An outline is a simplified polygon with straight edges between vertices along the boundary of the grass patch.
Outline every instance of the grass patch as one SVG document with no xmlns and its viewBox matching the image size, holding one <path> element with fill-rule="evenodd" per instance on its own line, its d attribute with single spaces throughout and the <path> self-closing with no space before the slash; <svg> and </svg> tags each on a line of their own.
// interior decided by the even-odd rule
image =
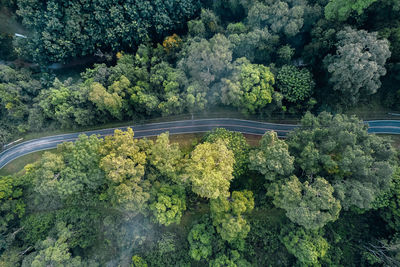
<svg viewBox="0 0 400 267">
<path fill-rule="evenodd" d="M 28 154 L 18 158 L 7 164 L 7 165 L 0 169 L 0 176 L 12 175 L 18 173 L 22 173 L 24 168 L 27 164 L 33 163 L 41 158 L 41 157 L 46 151 L 55 152 L 56 152 L 56 149 L 50 149 L 52 150 L 40 151 Z"/>
</svg>

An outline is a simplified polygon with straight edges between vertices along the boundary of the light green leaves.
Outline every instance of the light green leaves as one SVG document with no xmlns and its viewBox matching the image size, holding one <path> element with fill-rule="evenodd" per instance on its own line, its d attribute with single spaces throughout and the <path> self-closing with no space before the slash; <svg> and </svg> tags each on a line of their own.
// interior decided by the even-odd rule
<svg viewBox="0 0 400 267">
<path fill-rule="evenodd" d="M 193 192 L 202 197 L 213 199 L 215 199 L 221 196 L 228 196 L 230 183 L 233 177 L 232 172 L 233 172 L 234 156 L 232 151 L 228 150 L 223 141 L 220 140 L 215 143 L 210 143 L 206 142 L 197 146 L 191 154 L 191 157 L 186 168 L 186 172 L 183 179 L 186 179 L 191 183 Z"/>
</svg>

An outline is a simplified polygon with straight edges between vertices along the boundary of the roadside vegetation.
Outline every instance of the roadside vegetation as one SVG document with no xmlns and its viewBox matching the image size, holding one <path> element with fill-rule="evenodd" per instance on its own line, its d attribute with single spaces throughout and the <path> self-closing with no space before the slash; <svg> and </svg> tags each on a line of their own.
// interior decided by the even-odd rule
<svg viewBox="0 0 400 267">
<path fill-rule="evenodd" d="M 272 131 L 259 138 L 218 129 L 205 134 L 171 136 L 167 133 L 148 139 L 135 139 L 133 130 L 119 131 L 105 139 L 83 135 L 74 143 L 64 143 L 55 150 L 30 154 L 15 161 L 0 171 L 0 266 L 243 266 L 400 266 L 400 194 L 399 137 L 370 135 L 361 119 L 387 117 L 389 113 L 400 113 L 400 5 L 398 0 L 249 0 L 79 1 L 12 0 L 0 2 L 0 31 L 0 147 L 21 137 L 26 139 L 57 133 L 177 118 L 207 117 L 215 111 L 261 120 L 300 122 L 301 126 L 282 140 Z M 16 31 L 26 36 L 15 37 Z"/>
</svg>

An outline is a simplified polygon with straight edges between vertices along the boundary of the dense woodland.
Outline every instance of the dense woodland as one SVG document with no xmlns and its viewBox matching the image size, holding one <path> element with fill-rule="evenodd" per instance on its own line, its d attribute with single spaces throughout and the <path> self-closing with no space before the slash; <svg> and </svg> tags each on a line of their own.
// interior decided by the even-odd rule
<svg viewBox="0 0 400 267">
<path fill-rule="evenodd" d="M 8 176 L 0 176 L 0 266 L 322 266 L 400 266 L 400 152 L 391 138 L 368 134 L 367 127 L 360 118 L 344 114 L 363 107 L 400 113 L 400 2 L 396 0 L 131 0 L 125 1 L 53 0 L 1 0 L 1 12 L 23 28 L 25 37 L 17 37 L 11 32 L 0 32 L 0 147 L 28 133 L 39 133 L 55 129 L 68 131 L 118 122 L 131 122 L 164 116 L 209 112 L 213 108 L 235 110 L 246 116 L 268 119 L 301 118 L 301 127 L 280 140 L 274 132 L 267 132 L 256 146 L 250 146 L 242 134 L 216 129 L 187 146 L 172 143 L 167 132 L 153 139 L 134 139 L 134 131 L 118 131 L 105 139 L 82 135 L 76 143 L 63 143 L 53 152 L 45 152 L 38 162 L 27 165 L 21 172 Z M 83 58 L 95 63 L 85 68 L 75 66 Z"/>
</svg>

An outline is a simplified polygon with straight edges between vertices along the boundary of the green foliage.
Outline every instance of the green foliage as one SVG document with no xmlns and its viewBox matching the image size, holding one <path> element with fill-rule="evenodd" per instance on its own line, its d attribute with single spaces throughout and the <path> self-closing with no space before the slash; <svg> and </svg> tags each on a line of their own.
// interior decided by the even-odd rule
<svg viewBox="0 0 400 267">
<path fill-rule="evenodd" d="M 286 210 L 286 216 L 292 221 L 302 226 L 307 229 L 317 229 L 322 227 L 329 222 L 334 221 L 338 218 L 341 208 L 340 201 L 333 197 L 334 188 L 323 178 L 319 177 L 315 178 L 311 183 L 307 181 L 302 184 L 296 176 L 292 176 L 282 184 L 273 186 L 270 187 L 269 194 L 273 196 L 275 205 L 285 210 Z"/>
<path fill-rule="evenodd" d="M 400 176 L 400 168 L 398 167 L 397 167 L 393 175 L 393 182 L 389 195 L 391 195 L 388 205 L 385 209 L 381 210 L 381 215 L 388 225 L 390 227 L 398 232 L 400 231 Z"/>
<path fill-rule="evenodd" d="M 42 196 L 49 196 L 56 198 L 66 199 L 70 197 L 76 197 L 85 192 L 92 192 L 98 189 L 104 182 L 104 174 L 99 167 L 100 158 L 99 151 L 102 141 L 95 136 L 88 137 L 85 135 L 81 135 L 74 145 L 72 142 L 61 144 L 58 149 L 59 153 L 55 154 L 46 152 L 43 156 L 40 161 L 26 168 L 28 177 L 32 182 L 34 186 L 34 190 Z"/>
<path fill-rule="evenodd" d="M 198 266 L 344 266 L 397 265 L 399 232 L 399 173 L 389 141 L 376 135 L 368 135 L 364 124 L 356 118 L 322 113 L 317 118 L 307 113 L 300 127 L 285 140 L 278 140 L 276 133 L 266 133 L 258 147 L 251 149 L 241 134 L 218 129 L 206 135 L 202 144 L 181 151 L 178 144 L 171 144 L 167 132 L 153 141 L 135 139 L 132 129 L 105 138 L 81 136 L 75 143 L 61 144 L 55 153 L 45 153 L 37 163 L 28 165 L 20 175 L 0 177 L 0 266 Z M 23 134 L 44 129 L 71 129 L 117 121 L 135 121 L 176 114 L 207 112 L 213 107 L 230 106 L 259 118 L 285 119 L 286 113 L 294 114 L 308 110 L 340 112 L 349 106 L 369 100 L 395 110 L 399 102 L 399 0 L 263 0 L 257 1 L 243 0 L 87 1 L 76 0 L 64 1 L 15 0 L 1 1 L 1 20 L 8 19 L 2 30 L 25 33 L 29 38 L 17 38 L 11 43 L 12 35 L 0 35 L 0 56 L 8 66 L 0 64 L 0 147 Z M 106 62 L 87 69 L 79 76 L 77 64 L 87 59 Z M 73 67 L 53 71 L 46 68 L 51 62 L 71 62 Z M 11 23 L 15 6 L 25 27 Z M 26 70 L 21 66 L 29 66 L 34 74 Z M 380 98 L 370 96 L 378 91 Z"/>
<path fill-rule="evenodd" d="M 171 144 L 169 140 L 169 133 L 163 133 L 157 137 L 157 139 L 155 143 L 151 145 L 148 154 L 148 160 L 151 165 L 159 172 L 160 176 L 164 176 L 173 181 L 178 181 L 178 177 L 182 167 L 182 153 L 179 147 L 179 144 L 175 143 Z"/>
<path fill-rule="evenodd" d="M 193 192 L 202 197 L 213 199 L 229 195 L 229 190 L 230 182 L 232 179 L 233 165 L 235 161 L 233 152 L 228 149 L 222 140 L 212 143 L 205 142 L 196 146 L 186 167 L 186 170 L 183 179 L 191 183 L 192 189 Z"/>
<path fill-rule="evenodd" d="M 388 39 L 390 47 L 391 55 L 391 60 L 396 62 L 400 62 L 400 23 L 396 24 L 397 27 L 388 28 L 384 28 L 383 30 L 379 32 L 380 37 L 382 37 Z"/>
<path fill-rule="evenodd" d="M 54 227 L 55 223 L 55 214 L 48 212 L 50 213 L 42 213 L 30 214 L 29 216 L 25 216 L 21 222 L 21 225 L 24 229 L 22 238 L 26 244 L 31 245 L 35 245 L 39 241 L 45 240 L 50 230 Z"/>
<path fill-rule="evenodd" d="M 70 248 L 79 248 L 83 249 L 92 247 L 96 241 L 98 241 L 101 224 L 100 222 L 103 216 L 100 211 L 96 210 L 95 208 L 91 208 L 83 210 L 78 206 L 75 207 L 71 206 L 60 210 L 56 213 L 56 223 L 66 223 L 70 227 L 73 234 L 69 240 L 69 244 Z"/>
<path fill-rule="evenodd" d="M 225 36 L 221 34 L 217 34 L 208 41 L 205 39 L 193 40 L 193 42 L 189 42 L 185 50 L 186 57 L 182 58 L 179 64 L 180 68 L 190 75 L 194 79 L 199 82 L 201 81 L 202 85 L 209 86 L 214 82 L 219 80 L 226 75 L 230 68 L 232 59 L 231 44 Z"/>
<path fill-rule="evenodd" d="M 23 193 L 19 180 L 13 177 L 9 176 L 0 177 L 0 210 L 2 215 L 0 222 L 0 230 L 3 232 L 6 228 L 7 224 L 11 221 L 17 218 L 21 218 L 25 212 L 25 205 L 21 197 Z"/>
<path fill-rule="evenodd" d="M 294 55 L 295 53 L 295 49 L 291 47 L 289 46 L 291 45 L 285 45 L 280 47 L 277 53 L 278 55 L 279 61 L 285 64 L 288 64 Z"/>
<path fill-rule="evenodd" d="M 303 26 L 304 20 L 303 21 L 304 10 L 304 6 L 302 5 L 289 6 L 286 1 L 274 0 L 276 1 L 271 1 L 267 4 L 256 2 L 251 8 L 248 13 L 248 17 L 249 23 L 252 27 L 257 28 L 263 28 L 268 26 L 274 33 L 281 33 L 289 37 L 295 36 L 300 30 Z"/>
<path fill-rule="evenodd" d="M 22 185 L 20 179 L 9 176 L 4 177 L 0 176 L 0 255 L 3 251 L 9 245 L 6 236 L 17 228 L 19 224 L 19 220 L 22 218 L 25 213 L 26 209 L 26 205 L 22 199 L 23 193 Z M 11 236 L 15 237 L 15 233 Z"/>
<path fill-rule="evenodd" d="M 57 226 L 57 238 L 50 237 L 39 243 L 36 249 L 37 249 L 36 255 L 32 261 L 31 266 L 36 267 L 48 266 L 50 265 L 61 266 L 65 265 L 70 266 L 81 266 L 81 261 L 80 257 L 72 257 L 72 256 L 69 250 L 68 241 L 71 238 L 73 234 L 68 226 L 59 223 Z"/>
<path fill-rule="evenodd" d="M 210 261 L 209 264 L 210 267 L 221 267 L 225 266 L 232 267 L 237 267 L 241 266 L 245 267 L 249 267 L 252 265 L 251 264 L 241 257 L 241 256 L 238 251 L 234 250 L 231 250 L 227 255 L 223 253 L 219 253 L 216 258 Z"/>
<path fill-rule="evenodd" d="M 210 204 L 211 215 L 213 222 L 214 226 L 216 226 L 217 232 L 221 235 L 222 239 L 229 242 L 233 242 L 237 240 L 241 240 L 245 238 L 250 230 L 250 227 L 247 222 L 241 215 L 248 213 L 252 211 L 254 207 L 254 202 L 253 193 L 250 191 L 245 190 L 245 191 L 233 191 L 231 197 L 227 198 L 222 196 L 216 199 L 211 199 Z"/>
<path fill-rule="evenodd" d="M 239 108 L 243 113 L 248 114 L 248 113 L 253 114 L 260 110 L 270 103 L 272 102 L 273 94 L 273 86 L 275 82 L 274 75 L 271 73 L 269 68 L 262 65 L 251 64 L 246 58 L 240 58 L 235 63 L 235 71 L 232 78 L 228 79 L 222 79 L 223 86 L 221 89 L 221 103 L 228 105 L 232 105 Z"/>
<path fill-rule="evenodd" d="M 214 143 L 221 139 L 225 142 L 227 148 L 233 152 L 234 156 L 235 162 L 233 166 L 234 169 L 233 174 L 234 177 L 238 177 L 245 174 L 248 169 L 249 160 L 248 155 L 250 147 L 245 138 L 241 133 L 229 131 L 223 128 L 217 128 L 212 131 L 206 135 L 203 139 L 206 142 Z"/>
<path fill-rule="evenodd" d="M 379 40 L 376 33 L 369 33 L 363 30 L 358 31 L 346 26 L 346 28 L 336 34 L 338 39 L 336 55 L 329 55 L 324 59 L 324 63 L 331 74 L 329 81 L 333 86 L 334 90 L 340 93 L 338 100 L 347 104 L 356 104 L 359 98 L 376 93 L 381 86 L 380 77 L 386 74 L 385 63 L 390 56 L 389 45 L 387 40 Z"/>
<path fill-rule="evenodd" d="M 1 148 L 10 138 L 19 133 L 27 131 L 31 128 L 36 129 L 40 129 L 40 119 L 28 123 L 29 118 L 33 110 L 33 100 L 38 94 L 41 87 L 40 82 L 34 78 L 34 76 L 26 69 L 17 70 L 5 65 L 0 64 L 0 145 Z M 32 125 L 33 123 L 37 125 Z"/>
<path fill-rule="evenodd" d="M 140 257 L 136 255 L 135 254 L 132 258 L 132 267 L 146 267 L 148 266 L 145 260 L 144 260 Z"/>
<path fill-rule="evenodd" d="M 87 55 L 92 55 L 99 49 L 103 51 L 116 51 L 126 48 L 131 48 L 151 38 L 160 38 L 173 30 L 181 28 L 184 22 L 194 15 L 199 8 L 199 2 L 195 0 L 178 1 L 174 0 L 150 2 L 146 1 L 138 1 L 130 3 L 121 4 L 110 1 L 95 1 L 84 3 L 74 0 L 67 4 L 56 1 L 46 1 L 48 2 L 19 0 L 17 13 L 22 19 L 25 26 L 33 31 L 27 45 L 21 49 L 28 49 L 35 62 L 62 62 L 72 58 Z"/>
<path fill-rule="evenodd" d="M 100 167 L 106 173 L 106 177 L 108 181 L 108 186 L 107 191 L 100 196 L 104 200 L 110 200 L 114 206 L 133 212 L 141 211 L 148 200 L 150 196 L 148 192 L 149 182 L 143 179 L 145 170 L 146 154 L 138 140 L 133 138 L 134 134 L 130 127 L 126 132 L 119 130 L 115 130 L 114 135 L 106 137 L 100 152 L 103 156 L 100 162 Z"/>
<path fill-rule="evenodd" d="M 163 225 L 167 226 L 173 223 L 179 224 L 184 211 L 186 210 L 185 191 L 183 187 L 177 186 L 161 185 L 155 189 L 156 192 L 153 200 L 150 200 L 149 208 L 152 212 L 156 222 Z"/>
<path fill-rule="evenodd" d="M 195 36 L 207 38 L 210 38 L 216 34 L 222 31 L 221 23 L 219 17 L 215 15 L 216 14 L 212 11 L 207 9 L 202 9 L 201 11 L 200 18 L 197 20 L 193 20 L 188 22 L 188 26 L 189 34 Z"/>
<path fill-rule="evenodd" d="M 343 21 L 347 20 L 352 14 L 353 13 L 357 12 L 359 16 L 363 14 L 365 9 L 369 7 L 372 4 L 378 0 L 350 0 L 352 1 L 344 0 L 329 0 L 329 2 L 325 7 L 325 15 L 326 19 L 334 20 Z"/>
<path fill-rule="evenodd" d="M 278 176 L 285 176 L 290 175 L 293 171 L 293 165 L 294 159 L 289 153 L 288 149 L 288 145 L 283 141 L 278 139 L 276 132 L 270 132 L 265 133 L 260 142 L 260 147 L 250 152 L 249 157 L 249 163 L 250 161 L 249 169 L 258 171 L 265 176 L 265 178 L 270 181 L 274 181 Z"/>
<path fill-rule="evenodd" d="M 282 92 L 283 96 L 290 102 L 297 103 L 306 100 L 313 92 L 315 84 L 313 80 L 310 72 L 306 69 L 302 69 L 300 70 L 294 66 L 285 65 L 280 69 L 276 78 L 277 80 L 277 85 L 278 89 Z"/>
<path fill-rule="evenodd" d="M 307 112 L 302 121 L 302 127 L 289 134 L 289 150 L 295 158 L 295 167 L 308 176 L 322 176 L 335 188 L 334 197 L 340 200 L 341 205 L 346 210 L 353 206 L 363 209 L 369 209 L 376 197 L 387 190 L 392 178 L 392 170 L 391 161 L 394 152 L 388 140 L 378 136 L 368 134 L 366 125 L 355 117 L 348 117 L 344 115 L 333 116 L 323 111 L 317 118 Z"/>
<path fill-rule="evenodd" d="M 284 218 L 284 214 L 282 214 L 276 210 L 271 208 L 265 209 L 266 208 L 259 209 L 255 208 L 253 215 L 248 217 L 251 228 L 251 230 L 245 240 L 244 253 L 245 258 L 249 259 L 253 266 L 266 266 L 270 265 L 275 266 L 281 265 L 290 267 L 292 259 L 285 246 L 280 242 L 280 228 L 286 221 L 279 218 Z M 263 216 L 257 216 L 254 214 L 259 214 Z"/>
<path fill-rule="evenodd" d="M 227 36 L 233 46 L 233 54 L 234 58 L 239 58 L 243 57 L 247 58 L 251 62 L 261 62 L 259 63 L 269 62 L 274 50 L 279 43 L 279 36 L 272 33 L 267 28 L 260 29 L 256 28 L 247 32 L 239 33 L 233 33 Z"/>
<path fill-rule="evenodd" d="M 121 97 L 119 96 L 118 91 L 121 89 L 116 86 L 114 92 L 110 93 L 99 83 L 94 83 L 90 86 L 90 90 L 88 99 L 96 105 L 98 109 L 102 111 L 106 110 L 110 112 L 113 117 L 120 119 L 122 119 L 122 113 L 123 101 Z M 123 86 L 125 87 L 129 86 L 130 82 L 126 78 L 122 76 L 124 78 L 123 81 L 127 83 Z"/>
<path fill-rule="evenodd" d="M 56 78 L 49 89 L 40 91 L 39 102 L 38 104 L 45 119 L 52 119 L 56 121 L 64 128 L 68 128 L 77 125 L 83 126 L 90 125 L 97 121 L 95 119 L 95 114 L 92 110 L 92 106 L 87 97 L 88 92 L 88 88 L 81 84 L 71 84 L 71 80 L 68 80 L 63 83 Z"/>
<path fill-rule="evenodd" d="M 7 33 L 1 33 L 0 36 L 0 59 L 3 60 L 11 60 L 15 59 L 15 54 L 13 50 L 12 37 L 12 35 Z M 10 1 L 5 1 L 8 2 Z"/>
<path fill-rule="evenodd" d="M 212 245 L 215 238 L 215 231 L 209 220 L 205 220 L 203 223 L 199 223 L 194 225 L 190 231 L 187 238 L 190 245 L 190 249 L 189 253 L 192 258 L 197 261 L 204 259 L 208 259 L 212 254 Z"/>
<path fill-rule="evenodd" d="M 329 245 L 327 241 L 323 238 L 320 231 L 308 231 L 300 227 L 295 227 L 291 226 L 283 229 L 281 233 L 281 240 L 291 254 L 293 254 L 302 265 L 309 266 L 320 266 L 319 260 L 324 257 L 327 252 Z"/>
</svg>

